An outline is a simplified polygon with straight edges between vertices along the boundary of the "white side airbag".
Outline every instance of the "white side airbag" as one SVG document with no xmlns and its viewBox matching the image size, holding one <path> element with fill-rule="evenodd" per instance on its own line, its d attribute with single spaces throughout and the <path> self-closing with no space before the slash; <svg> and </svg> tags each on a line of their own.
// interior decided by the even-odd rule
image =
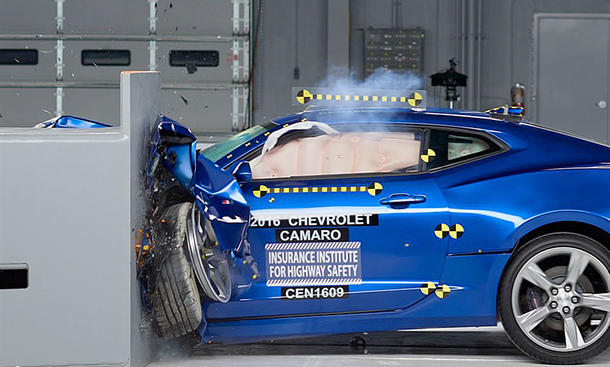
<svg viewBox="0 0 610 367">
<path fill-rule="evenodd" d="M 250 162 L 254 179 L 282 177 L 360 173 L 390 172 L 418 165 L 420 148 L 420 141 L 416 140 L 413 133 L 393 132 L 365 132 L 351 133 L 333 133 L 326 135 L 296 139 L 280 146 L 274 147 Z"/>
</svg>

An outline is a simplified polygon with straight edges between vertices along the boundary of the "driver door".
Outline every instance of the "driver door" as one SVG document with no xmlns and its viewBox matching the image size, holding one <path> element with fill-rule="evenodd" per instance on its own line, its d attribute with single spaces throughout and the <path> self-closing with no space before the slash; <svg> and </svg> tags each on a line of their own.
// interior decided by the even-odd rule
<svg viewBox="0 0 610 367">
<path fill-rule="evenodd" d="M 434 180 L 421 171 L 422 164 L 418 163 L 404 171 L 378 172 L 374 167 L 368 172 L 348 172 L 301 176 L 294 174 L 283 178 L 259 177 L 242 185 L 242 191 L 251 209 L 252 216 L 247 236 L 254 259 L 259 266 L 260 278 L 231 302 L 208 309 L 208 318 L 260 317 L 385 311 L 408 307 L 427 295 L 436 296 L 428 283 L 438 284 L 444 264 L 448 240 L 449 213 L 444 199 Z M 419 162 L 424 151 L 422 130 L 410 130 L 418 144 L 415 160 Z M 292 149 L 272 151 L 287 162 L 296 159 Z M 401 131 L 405 127 L 387 125 L 387 131 Z"/>
</svg>

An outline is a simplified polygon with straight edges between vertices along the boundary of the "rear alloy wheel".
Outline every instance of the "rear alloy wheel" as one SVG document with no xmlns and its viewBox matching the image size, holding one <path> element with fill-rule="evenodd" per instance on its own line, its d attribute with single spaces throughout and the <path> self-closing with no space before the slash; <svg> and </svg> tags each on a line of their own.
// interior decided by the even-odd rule
<svg viewBox="0 0 610 367">
<path fill-rule="evenodd" d="M 208 219 L 202 216 L 195 202 L 191 208 L 187 222 L 187 237 L 188 253 L 196 276 L 206 296 L 214 301 L 224 303 L 228 302 L 231 296 L 231 279 L 229 266 L 227 257 L 220 248 L 213 229 Z"/>
<path fill-rule="evenodd" d="M 513 343 L 526 354 L 542 362 L 557 364 L 572 364 L 581 363 L 604 351 L 610 343 L 610 256 L 609 251 L 595 241 L 585 236 L 565 233 L 547 235 L 534 239 L 515 254 L 503 278 L 499 296 L 499 310 L 504 327 Z"/>
</svg>

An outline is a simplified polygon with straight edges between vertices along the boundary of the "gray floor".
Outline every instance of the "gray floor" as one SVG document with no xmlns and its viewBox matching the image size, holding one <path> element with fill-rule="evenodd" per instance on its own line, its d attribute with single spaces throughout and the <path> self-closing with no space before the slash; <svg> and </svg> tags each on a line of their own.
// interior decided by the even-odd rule
<svg viewBox="0 0 610 367">
<path fill-rule="evenodd" d="M 169 353 L 149 366 L 153 367 L 238 366 L 345 366 L 353 367 L 368 366 L 487 366 L 540 365 L 523 356 L 509 341 L 500 326 L 489 328 L 475 328 L 422 330 L 360 334 L 366 341 L 366 348 L 349 346 L 352 335 L 343 335 L 232 346 L 210 345 L 203 345 L 196 347 L 191 356 Z M 610 365 L 610 350 L 590 362 L 595 365 Z"/>
</svg>

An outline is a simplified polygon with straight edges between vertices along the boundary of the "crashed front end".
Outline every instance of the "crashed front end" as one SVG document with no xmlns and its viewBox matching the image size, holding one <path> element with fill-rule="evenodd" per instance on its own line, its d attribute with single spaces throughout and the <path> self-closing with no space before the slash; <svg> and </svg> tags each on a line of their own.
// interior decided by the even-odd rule
<svg viewBox="0 0 610 367">
<path fill-rule="evenodd" d="M 200 302 L 228 302 L 237 290 L 248 286 L 257 276 L 256 264 L 252 261 L 249 245 L 245 237 L 250 217 L 250 210 L 235 178 L 196 150 L 196 139 L 190 130 L 162 115 L 153 132 L 145 178 L 146 188 L 143 198 L 147 201 L 146 228 L 140 230 L 136 249 L 138 256 L 138 275 L 142 285 L 142 293 L 146 309 L 152 309 L 155 297 L 160 292 L 158 288 L 160 273 L 164 263 L 178 247 L 182 247 L 197 282 Z M 183 203 L 189 203 L 189 210 L 185 220 L 186 234 L 184 240 L 176 241 L 176 221 L 165 214 L 169 207 Z"/>
</svg>

